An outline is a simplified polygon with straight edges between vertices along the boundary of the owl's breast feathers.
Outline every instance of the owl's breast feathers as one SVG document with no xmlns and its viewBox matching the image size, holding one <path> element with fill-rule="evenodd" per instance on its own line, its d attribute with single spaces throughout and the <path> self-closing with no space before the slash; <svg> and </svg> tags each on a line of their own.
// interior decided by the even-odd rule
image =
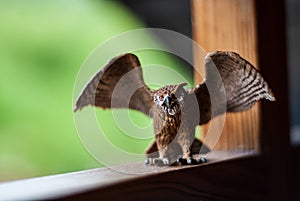
<svg viewBox="0 0 300 201">
<path fill-rule="evenodd" d="M 154 125 L 155 137 L 157 139 L 159 146 L 163 147 L 169 144 L 176 136 L 178 131 L 181 124 L 181 114 L 180 107 L 178 104 L 177 112 L 173 115 L 171 115 L 164 111 L 162 108 L 156 107 L 154 111 L 155 111 L 153 115 L 153 121 Z"/>
</svg>

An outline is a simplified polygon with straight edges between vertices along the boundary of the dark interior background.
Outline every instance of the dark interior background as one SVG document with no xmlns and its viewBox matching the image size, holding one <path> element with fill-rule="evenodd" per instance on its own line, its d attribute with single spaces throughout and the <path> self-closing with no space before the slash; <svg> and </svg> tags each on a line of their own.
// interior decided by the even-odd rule
<svg viewBox="0 0 300 201">
<path fill-rule="evenodd" d="M 191 16 L 190 1 L 174 0 L 163 0 L 165 1 L 157 0 L 146 1 L 136 0 L 120 0 L 136 14 L 139 18 L 145 22 L 148 27 L 155 28 L 160 28 L 172 30 L 183 34 L 189 37 L 193 36 L 192 35 L 191 26 Z"/>
<path fill-rule="evenodd" d="M 146 27 L 153 28 L 160 28 L 174 31 L 182 34 L 192 39 L 191 11 L 191 5 L 190 1 L 174 0 L 163 0 L 165 1 L 157 0 L 146 1 L 134 0 L 120 0 L 123 4 L 127 6 L 137 17 L 145 23 Z M 167 38 L 162 38 L 164 37 L 160 35 L 156 35 L 165 46 L 172 50 L 173 45 L 171 41 Z M 189 74 L 193 74 L 193 67 L 188 64 L 180 58 L 177 58 L 181 65 L 186 68 Z M 190 47 L 186 55 L 191 55 L 187 60 L 193 61 L 193 56 L 192 47 Z"/>
</svg>

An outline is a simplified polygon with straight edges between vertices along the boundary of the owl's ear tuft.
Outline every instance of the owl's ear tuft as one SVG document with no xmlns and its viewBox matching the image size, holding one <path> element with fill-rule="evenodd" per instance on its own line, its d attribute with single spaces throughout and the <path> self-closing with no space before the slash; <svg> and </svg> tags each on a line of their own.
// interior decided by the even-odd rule
<svg viewBox="0 0 300 201">
<path fill-rule="evenodd" d="M 180 94 L 185 91 L 184 86 L 188 85 L 187 84 L 186 82 L 182 83 L 179 83 L 181 84 L 177 85 L 173 91 L 174 94 L 176 95 Z"/>
</svg>

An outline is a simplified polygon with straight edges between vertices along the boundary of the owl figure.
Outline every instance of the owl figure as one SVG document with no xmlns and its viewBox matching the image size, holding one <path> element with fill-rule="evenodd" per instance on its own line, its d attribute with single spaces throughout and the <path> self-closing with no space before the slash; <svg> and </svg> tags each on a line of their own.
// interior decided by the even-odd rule
<svg viewBox="0 0 300 201">
<path fill-rule="evenodd" d="M 168 165 L 179 163 L 185 165 L 197 164 L 205 162 L 205 158 L 195 159 L 191 156 L 199 151 L 202 143 L 194 137 L 196 126 L 206 124 L 213 118 L 227 112 L 240 112 L 251 108 L 259 99 L 266 99 L 272 101 L 276 100 L 270 88 L 263 78 L 251 64 L 236 53 L 216 51 L 207 54 L 205 61 L 205 68 L 206 74 L 205 81 L 190 89 L 185 89 L 186 83 L 183 83 L 165 86 L 157 90 L 149 89 L 144 82 L 142 74 L 142 69 L 139 61 L 136 55 L 130 53 L 122 55 L 112 59 L 108 64 L 95 75 L 83 90 L 76 102 L 74 111 L 79 110 L 88 105 L 99 107 L 104 109 L 109 108 L 128 108 L 137 110 L 152 118 L 154 127 L 155 141 L 146 152 L 146 164 L 159 165 L 157 166 Z"/>
<path fill-rule="evenodd" d="M 199 113 L 195 116 L 195 112 L 191 111 L 194 109 L 198 110 L 198 105 L 196 100 L 194 100 L 194 106 L 191 101 L 193 98 L 193 93 L 190 93 L 183 88 L 187 83 L 182 83 L 178 85 L 167 85 L 157 90 L 153 91 L 154 104 L 152 112 L 155 136 L 155 142 L 147 152 L 148 156 L 146 160 L 146 164 L 167 165 L 172 164 L 175 162 L 179 162 L 185 164 L 197 164 L 205 161 L 197 161 L 191 157 L 192 155 L 191 150 L 193 141 L 195 141 L 193 147 L 196 149 L 200 150 L 201 144 L 198 140 L 194 139 L 195 127 L 199 122 Z"/>
</svg>

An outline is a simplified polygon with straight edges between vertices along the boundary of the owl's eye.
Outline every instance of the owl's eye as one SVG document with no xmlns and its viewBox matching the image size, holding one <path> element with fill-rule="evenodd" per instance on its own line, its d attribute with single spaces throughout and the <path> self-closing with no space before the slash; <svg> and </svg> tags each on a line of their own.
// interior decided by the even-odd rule
<svg viewBox="0 0 300 201">
<path fill-rule="evenodd" d="M 155 97 L 154 95 L 154 100 L 157 104 L 161 102 L 162 101 L 161 96 L 156 95 Z"/>
<path fill-rule="evenodd" d="M 159 100 L 162 101 L 163 101 L 164 97 L 163 96 L 159 96 Z"/>
</svg>

